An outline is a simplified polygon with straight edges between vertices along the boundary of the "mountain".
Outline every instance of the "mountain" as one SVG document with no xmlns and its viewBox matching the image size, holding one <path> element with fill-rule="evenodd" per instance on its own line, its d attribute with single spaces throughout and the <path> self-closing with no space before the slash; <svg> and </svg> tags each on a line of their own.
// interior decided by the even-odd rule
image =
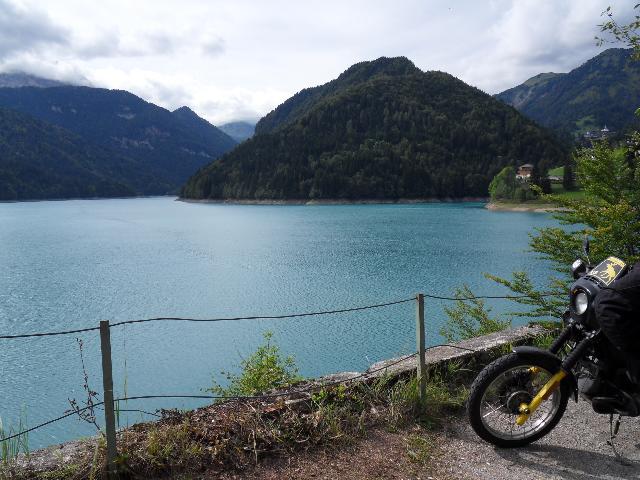
<svg viewBox="0 0 640 480">
<path fill-rule="evenodd" d="M 320 86 L 304 89 L 280 105 L 260 120 L 255 127 L 255 134 L 270 133 L 282 125 L 293 122 L 305 115 L 310 109 L 322 99 L 351 86 L 365 82 L 376 75 L 393 76 L 401 76 L 419 72 L 413 63 L 403 57 L 392 58 L 382 57 L 373 62 L 361 62 L 352 66 L 344 72 L 336 79 Z"/>
<path fill-rule="evenodd" d="M 0 88 L 17 88 L 26 86 L 44 88 L 60 86 L 66 85 L 65 83 L 49 79 L 36 76 L 22 72 L 18 72 L 14 73 L 0 73 Z"/>
<path fill-rule="evenodd" d="M 356 64 L 328 84 L 303 90 L 286 101 L 258 122 L 256 135 L 191 177 L 181 192 L 183 197 L 198 199 L 380 199 L 485 196 L 489 182 L 504 166 L 531 163 L 541 168 L 564 163 L 567 152 L 552 135 L 505 104 L 445 73 L 421 71 L 405 58 L 381 58 Z"/>
<path fill-rule="evenodd" d="M 185 107 L 172 112 L 148 102 L 126 91 L 74 86 L 60 86 L 47 88 L 26 87 L 18 88 L 0 88 L 0 106 L 23 112 L 45 122 L 59 126 L 82 137 L 86 142 L 110 151 L 114 157 L 128 159 L 134 163 L 142 166 L 147 173 L 157 180 L 152 191 L 135 189 L 137 193 L 165 194 L 177 190 L 191 174 L 235 146 L 236 142 L 227 135 Z M 138 179 L 133 178 L 128 182 L 133 185 L 139 185 Z"/>
<path fill-rule="evenodd" d="M 564 74 L 549 72 L 547 73 L 541 73 L 529 79 L 522 84 L 505 91 L 497 95 L 500 100 L 518 109 L 525 107 L 534 99 L 536 91 L 544 89 L 552 79 L 564 76 Z"/>
<path fill-rule="evenodd" d="M 102 148 L 92 145 L 77 135 L 19 112 L 0 107 L 0 200 L 14 200 L 129 196 L 148 190 L 169 188 L 147 173 L 144 167 L 129 159 L 116 156 Z M 132 184 L 131 178 L 138 180 Z"/>
<path fill-rule="evenodd" d="M 242 121 L 236 122 L 230 122 L 219 126 L 220 130 L 221 130 L 230 136 L 239 143 L 253 136 L 255 132 L 255 123 L 246 122 Z"/>
<path fill-rule="evenodd" d="M 513 106 L 530 118 L 545 126 L 561 132 L 578 135 L 588 130 L 599 130 L 606 125 L 610 130 L 623 131 L 639 123 L 633 112 L 640 104 L 640 62 L 632 60 L 632 49 L 624 49 L 616 48 L 605 51 L 568 73 L 545 73 L 537 75 L 520 85 L 500 93 L 496 97 L 506 103 Z"/>
</svg>

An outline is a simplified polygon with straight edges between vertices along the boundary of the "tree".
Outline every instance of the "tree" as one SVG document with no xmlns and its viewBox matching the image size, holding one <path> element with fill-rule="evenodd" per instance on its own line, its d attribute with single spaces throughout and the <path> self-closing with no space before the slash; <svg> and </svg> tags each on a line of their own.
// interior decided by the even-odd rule
<svg viewBox="0 0 640 480">
<path fill-rule="evenodd" d="M 514 299 L 519 303 L 535 307 L 529 315 L 539 317 L 557 317 L 559 307 L 566 300 L 566 289 L 571 280 L 569 269 L 573 260 L 581 254 L 581 246 L 585 234 L 591 238 L 591 262 L 598 262 L 610 255 L 614 255 L 631 264 L 640 261 L 640 132 L 634 132 L 628 146 L 615 148 L 604 141 L 595 143 L 593 147 L 580 149 L 574 155 L 578 181 L 585 192 L 585 199 L 573 200 L 551 195 L 543 195 L 544 198 L 560 206 L 561 210 L 553 215 L 569 228 L 550 227 L 539 229 L 536 235 L 532 235 L 531 244 L 532 250 L 553 262 L 555 269 L 563 276 L 553 279 L 545 291 L 556 293 L 552 298 L 545 296 L 532 285 L 525 272 L 515 272 L 512 281 L 488 275 L 488 277 L 506 286 L 516 293 L 530 295 L 530 298 Z M 635 20 L 627 25 L 618 25 L 609 7 L 603 14 L 610 19 L 601 26 L 602 31 L 611 33 L 616 41 L 622 41 L 634 49 L 634 57 L 640 60 L 640 16 L 636 15 Z M 633 8 L 640 9 L 640 3 Z M 635 113 L 640 116 L 640 109 Z"/>
<path fill-rule="evenodd" d="M 573 190 L 575 187 L 573 167 L 571 162 L 567 162 L 564 167 L 563 174 L 562 182 L 563 188 L 567 191 Z"/>
<path fill-rule="evenodd" d="M 489 186 L 489 193 L 492 200 L 509 199 L 513 199 L 516 186 L 515 171 L 512 166 L 505 167 L 494 177 Z"/>
<path fill-rule="evenodd" d="M 640 61 L 640 14 L 636 14 L 633 21 L 625 25 L 620 25 L 614 17 L 612 8 L 610 6 L 601 14 L 609 19 L 599 26 L 603 32 L 613 37 L 613 41 L 602 37 L 596 37 L 599 46 L 605 43 L 622 43 L 634 49 L 634 57 Z M 635 4 L 634 9 L 640 12 L 640 4 Z"/>
</svg>

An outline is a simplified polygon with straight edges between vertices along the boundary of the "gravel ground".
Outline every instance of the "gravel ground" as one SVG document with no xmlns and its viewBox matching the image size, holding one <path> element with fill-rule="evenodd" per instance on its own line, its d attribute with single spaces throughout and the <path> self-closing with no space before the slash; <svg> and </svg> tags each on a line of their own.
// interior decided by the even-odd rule
<svg viewBox="0 0 640 480">
<path fill-rule="evenodd" d="M 625 459 L 621 461 L 616 458 L 612 449 L 607 443 L 609 439 L 609 416 L 594 413 L 589 403 L 581 400 L 577 404 L 571 400 L 562 420 L 550 434 L 528 447 L 517 449 L 499 449 L 479 439 L 465 421 L 453 423 L 450 432 L 439 435 L 449 453 L 450 467 L 460 478 L 495 480 L 513 480 L 562 479 L 577 480 L 600 479 L 612 480 L 625 479 L 640 479 L 640 418 L 624 418 L 615 444 L 619 454 Z"/>
</svg>

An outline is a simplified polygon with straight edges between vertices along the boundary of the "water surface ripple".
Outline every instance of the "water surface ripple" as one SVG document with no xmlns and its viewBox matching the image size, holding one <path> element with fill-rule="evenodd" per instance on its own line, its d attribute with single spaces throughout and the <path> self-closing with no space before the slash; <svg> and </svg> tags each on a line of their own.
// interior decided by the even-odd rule
<svg viewBox="0 0 640 480">
<path fill-rule="evenodd" d="M 117 321 L 160 316 L 217 317 L 253 315 L 277 315 L 364 305 L 402 299 L 420 292 L 450 295 L 455 287 L 467 282 L 477 294 L 505 293 L 482 276 L 483 271 L 507 276 L 512 270 L 527 270 L 539 284 L 551 273 L 549 267 L 525 251 L 532 228 L 557 224 L 547 214 L 490 212 L 473 203 L 449 204 L 310 206 L 250 206 L 182 203 L 166 197 L 160 198 L 45 202 L 0 204 L 0 335 L 93 327 L 102 319 Z M 262 332 L 271 329 L 285 353 L 294 355 L 304 376 L 315 376 L 336 371 L 361 370 L 379 359 L 411 352 L 415 347 L 413 303 L 368 311 L 303 318 L 204 324 L 163 322 L 130 325 L 112 330 L 115 395 L 199 394 L 221 370 L 231 370 L 260 343 Z M 75 335 L 56 337 L 0 340 L 0 415 L 6 423 L 16 423 L 21 409 L 27 412 L 29 426 L 65 412 L 69 398 L 83 399 L 82 372 Z M 94 432 L 90 427 L 72 418 L 30 434 L 32 449 Z M 92 389 L 102 390 L 97 332 L 80 333 Z M 428 344 L 437 344 L 443 319 L 442 302 L 427 301 Z M 152 400 L 130 404 L 126 408 L 195 407 L 203 401 Z M 500 301 L 490 301 L 496 312 L 510 307 Z M 140 421 L 140 415 L 131 414 L 126 422 Z"/>
</svg>

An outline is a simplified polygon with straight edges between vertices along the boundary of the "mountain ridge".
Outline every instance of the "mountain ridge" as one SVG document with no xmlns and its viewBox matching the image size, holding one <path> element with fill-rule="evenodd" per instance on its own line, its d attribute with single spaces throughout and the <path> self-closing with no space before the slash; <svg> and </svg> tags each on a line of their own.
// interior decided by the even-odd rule
<svg viewBox="0 0 640 480">
<path fill-rule="evenodd" d="M 147 172 L 144 166 L 130 159 L 118 156 L 107 150 L 91 144 L 79 136 L 62 128 L 39 120 L 20 112 L 0 107 L 0 200 L 7 201 L 72 198 L 133 196 L 137 194 L 151 194 L 170 187 Z"/>
<path fill-rule="evenodd" d="M 45 88 L 59 86 L 70 85 L 67 83 L 34 75 L 23 72 L 6 72 L 4 73 L 0 73 L 0 88 L 18 88 L 27 86 L 34 87 Z"/>
<path fill-rule="evenodd" d="M 638 121 L 633 112 L 640 103 L 640 63 L 632 61 L 632 49 L 611 48 L 590 59 L 567 73 L 539 74 L 516 86 L 497 94 L 496 98 L 512 106 L 540 124 L 563 133 L 578 136 L 588 130 L 600 129 L 605 125 L 616 131 L 623 131 L 638 125 Z"/>
<path fill-rule="evenodd" d="M 200 168 L 235 146 L 236 142 L 223 132 L 199 117 L 192 111 L 175 113 L 146 101 L 127 91 L 78 86 L 56 86 L 47 88 L 30 87 L 12 88 L 0 88 L 0 106 L 22 112 L 49 124 L 56 125 L 81 137 L 89 143 L 112 152 L 114 156 L 133 160 L 146 168 L 151 176 L 159 179 L 154 185 L 165 185 L 164 189 L 145 193 L 164 194 L 175 192 L 187 178 Z M 138 183 L 134 178 L 132 184 Z"/>
</svg>

